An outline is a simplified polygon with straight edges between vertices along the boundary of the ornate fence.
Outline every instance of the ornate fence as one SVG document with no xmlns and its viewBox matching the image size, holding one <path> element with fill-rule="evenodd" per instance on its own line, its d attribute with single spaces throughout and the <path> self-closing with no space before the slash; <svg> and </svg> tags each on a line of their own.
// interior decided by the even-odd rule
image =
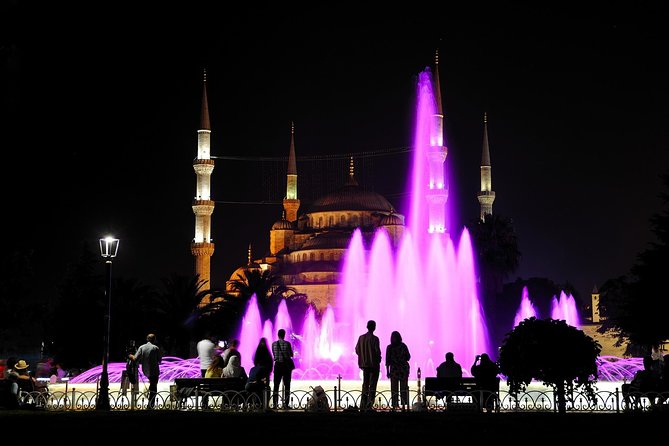
<svg viewBox="0 0 669 446">
<path fill-rule="evenodd" d="M 482 391 L 444 393 L 438 396 L 427 396 L 414 390 L 410 391 L 408 404 L 393 408 L 390 390 L 377 392 L 373 409 L 380 412 L 401 410 L 410 411 L 470 412 L 557 412 L 555 394 L 549 390 L 533 390 L 514 395 L 502 390 L 499 394 Z M 153 410 L 202 411 L 236 411 L 243 412 L 275 410 L 270 393 L 262 395 L 236 391 L 197 393 L 180 398 L 173 387 L 168 391 L 161 391 L 157 393 Z M 569 412 L 583 412 L 669 411 L 669 392 L 659 393 L 633 393 L 625 397 L 619 389 L 611 391 L 597 391 L 592 399 L 585 394 L 577 392 L 567 395 L 565 408 Z M 20 396 L 21 405 L 52 411 L 85 410 L 94 410 L 98 394 L 94 391 L 79 391 L 74 388 L 68 391 L 47 391 L 27 393 L 22 392 Z M 342 411 L 357 411 L 361 400 L 361 390 L 343 390 L 335 388 L 325 390 L 327 404 L 324 399 L 316 406 L 312 391 L 298 390 L 291 392 L 287 410 L 299 411 L 315 410 Z M 109 391 L 111 410 L 142 410 L 148 407 L 148 392 L 141 393 Z M 278 407 L 284 406 L 279 398 Z"/>
</svg>

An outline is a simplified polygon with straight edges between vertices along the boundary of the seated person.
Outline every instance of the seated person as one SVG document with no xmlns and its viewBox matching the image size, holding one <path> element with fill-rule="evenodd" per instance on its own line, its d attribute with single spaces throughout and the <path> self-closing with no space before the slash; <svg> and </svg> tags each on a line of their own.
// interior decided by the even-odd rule
<svg viewBox="0 0 669 446">
<path fill-rule="evenodd" d="M 445 361 L 440 364 L 437 368 L 437 378 L 442 378 L 445 382 L 444 390 L 451 392 L 458 391 L 463 373 L 460 363 L 455 362 L 453 352 L 448 352 L 445 356 Z"/>
<path fill-rule="evenodd" d="M 652 392 L 658 392 L 660 382 L 660 378 L 654 369 L 653 358 L 649 354 L 643 357 L 643 369 L 636 372 L 633 379 L 629 384 L 626 383 L 620 386 L 628 408 L 635 407 L 641 403 L 641 395 Z M 655 397 L 652 396 L 648 398 L 652 406 L 655 401 Z"/>
<path fill-rule="evenodd" d="M 245 369 L 241 365 L 239 356 L 231 356 L 228 361 L 227 365 L 223 368 L 221 377 L 226 378 L 243 378 L 244 380 L 248 379 Z"/>
<path fill-rule="evenodd" d="M 248 392 L 257 395 L 264 405 L 268 403 L 270 390 L 269 383 L 271 369 L 264 365 L 256 365 L 249 370 L 248 379 L 244 389 Z"/>
<path fill-rule="evenodd" d="M 25 360 L 21 359 L 15 364 L 13 369 L 16 373 L 16 381 L 18 385 L 19 390 L 25 392 L 34 392 L 36 388 L 36 382 L 35 378 L 30 375 L 28 369 L 29 365 Z"/>
<path fill-rule="evenodd" d="M 223 359 L 221 355 L 216 355 L 213 359 L 210 365 L 206 370 L 204 378 L 218 378 L 223 376 Z"/>
</svg>

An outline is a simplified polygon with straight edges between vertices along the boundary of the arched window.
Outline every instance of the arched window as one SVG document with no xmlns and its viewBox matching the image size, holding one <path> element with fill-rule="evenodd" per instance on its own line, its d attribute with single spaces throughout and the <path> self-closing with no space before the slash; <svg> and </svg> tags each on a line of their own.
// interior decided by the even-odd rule
<svg viewBox="0 0 669 446">
<path fill-rule="evenodd" d="M 318 226 L 319 228 L 323 227 L 323 218 L 321 215 L 318 219 Z"/>
</svg>

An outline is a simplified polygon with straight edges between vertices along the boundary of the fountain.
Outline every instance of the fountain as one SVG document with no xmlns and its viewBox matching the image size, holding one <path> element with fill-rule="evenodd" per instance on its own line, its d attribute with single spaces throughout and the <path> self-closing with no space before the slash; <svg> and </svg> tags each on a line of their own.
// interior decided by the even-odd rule
<svg viewBox="0 0 669 446">
<path fill-rule="evenodd" d="M 579 328 L 581 327 L 576 301 L 571 295 L 562 290 L 559 297 L 553 296 L 551 300 L 551 311 L 550 318 L 558 320 L 564 320 L 569 325 Z M 522 292 L 521 302 L 516 314 L 513 327 L 515 327 L 523 320 L 532 317 L 539 317 L 538 312 L 531 300 L 527 287 L 524 286 Z"/>
<path fill-rule="evenodd" d="M 467 371 L 476 354 L 487 352 L 494 358 L 496 353 L 490 350 L 484 314 L 478 299 L 475 262 L 469 232 L 464 228 L 455 244 L 446 230 L 446 188 L 443 162 L 446 157 L 440 121 L 433 92 L 431 73 L 427 70 L 420 72 L 417 89 L 417 108 L 413 166 L 411 174 L 408 223 L 398 247 L 393 247 L 387 232 L 381 229 L 375 233 L 370 249 L 366 249 L 359 228 L 353 232 L 345 258 L 341 282 L 334 306 L 327 308 L 319 321 L 313 311 L 308 311 L 305 320 L 292 331 L 288 329 L 292 322 L 279 312 L 276 322 L 261 323 L 255 299 L 250 302 L 240 331 L 243 365 L 248 368 L 260 335 L 272 341 L 278 328 L 285 328 L 292 337 L 297 356 L 298 372 L 302 377 L 332 379 L 338 375 L 346 379 L 354 379 L 360 376 L 354 349 L 358 336 L 364 333 L 368 319 L 376 320 L 383 356 L 393 330 L 400 332 L 412 355 L 411 364 L 414 374 L 419 366 L 426 377 L 435 375 L 437 366 L 443 359 L 446 352 L 452 351 Z"/>
</svg>

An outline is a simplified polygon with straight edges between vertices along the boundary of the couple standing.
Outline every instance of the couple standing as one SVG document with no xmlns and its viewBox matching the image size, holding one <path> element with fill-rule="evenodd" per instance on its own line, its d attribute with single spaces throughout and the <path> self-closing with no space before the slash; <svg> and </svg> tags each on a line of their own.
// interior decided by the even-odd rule
<svg viewBox="0 0 669 446">
<path fill-rule="evenodd" d="M 368 331 L 359 337 L 355 349 L 358 359 L 358 364 L 363 374 L 361 405 L 361 410 L 373 410 L 373 408 L 377 385 L 380 373 L 381 353 L 379 338 L 374 333 L 377 323 L 373 320 L 369 320 L 367 324 Z M 399 395 L 401 395 L 402 405 L 406 406 L 408 402 L 408 383 L 410 354 L 399 333 L 396 331 L 391 334 L 391 342 L 386 351 L 386 367 L 391 383 L 392 403 L 394 408 L 398 406 Z"/>
</svg>

